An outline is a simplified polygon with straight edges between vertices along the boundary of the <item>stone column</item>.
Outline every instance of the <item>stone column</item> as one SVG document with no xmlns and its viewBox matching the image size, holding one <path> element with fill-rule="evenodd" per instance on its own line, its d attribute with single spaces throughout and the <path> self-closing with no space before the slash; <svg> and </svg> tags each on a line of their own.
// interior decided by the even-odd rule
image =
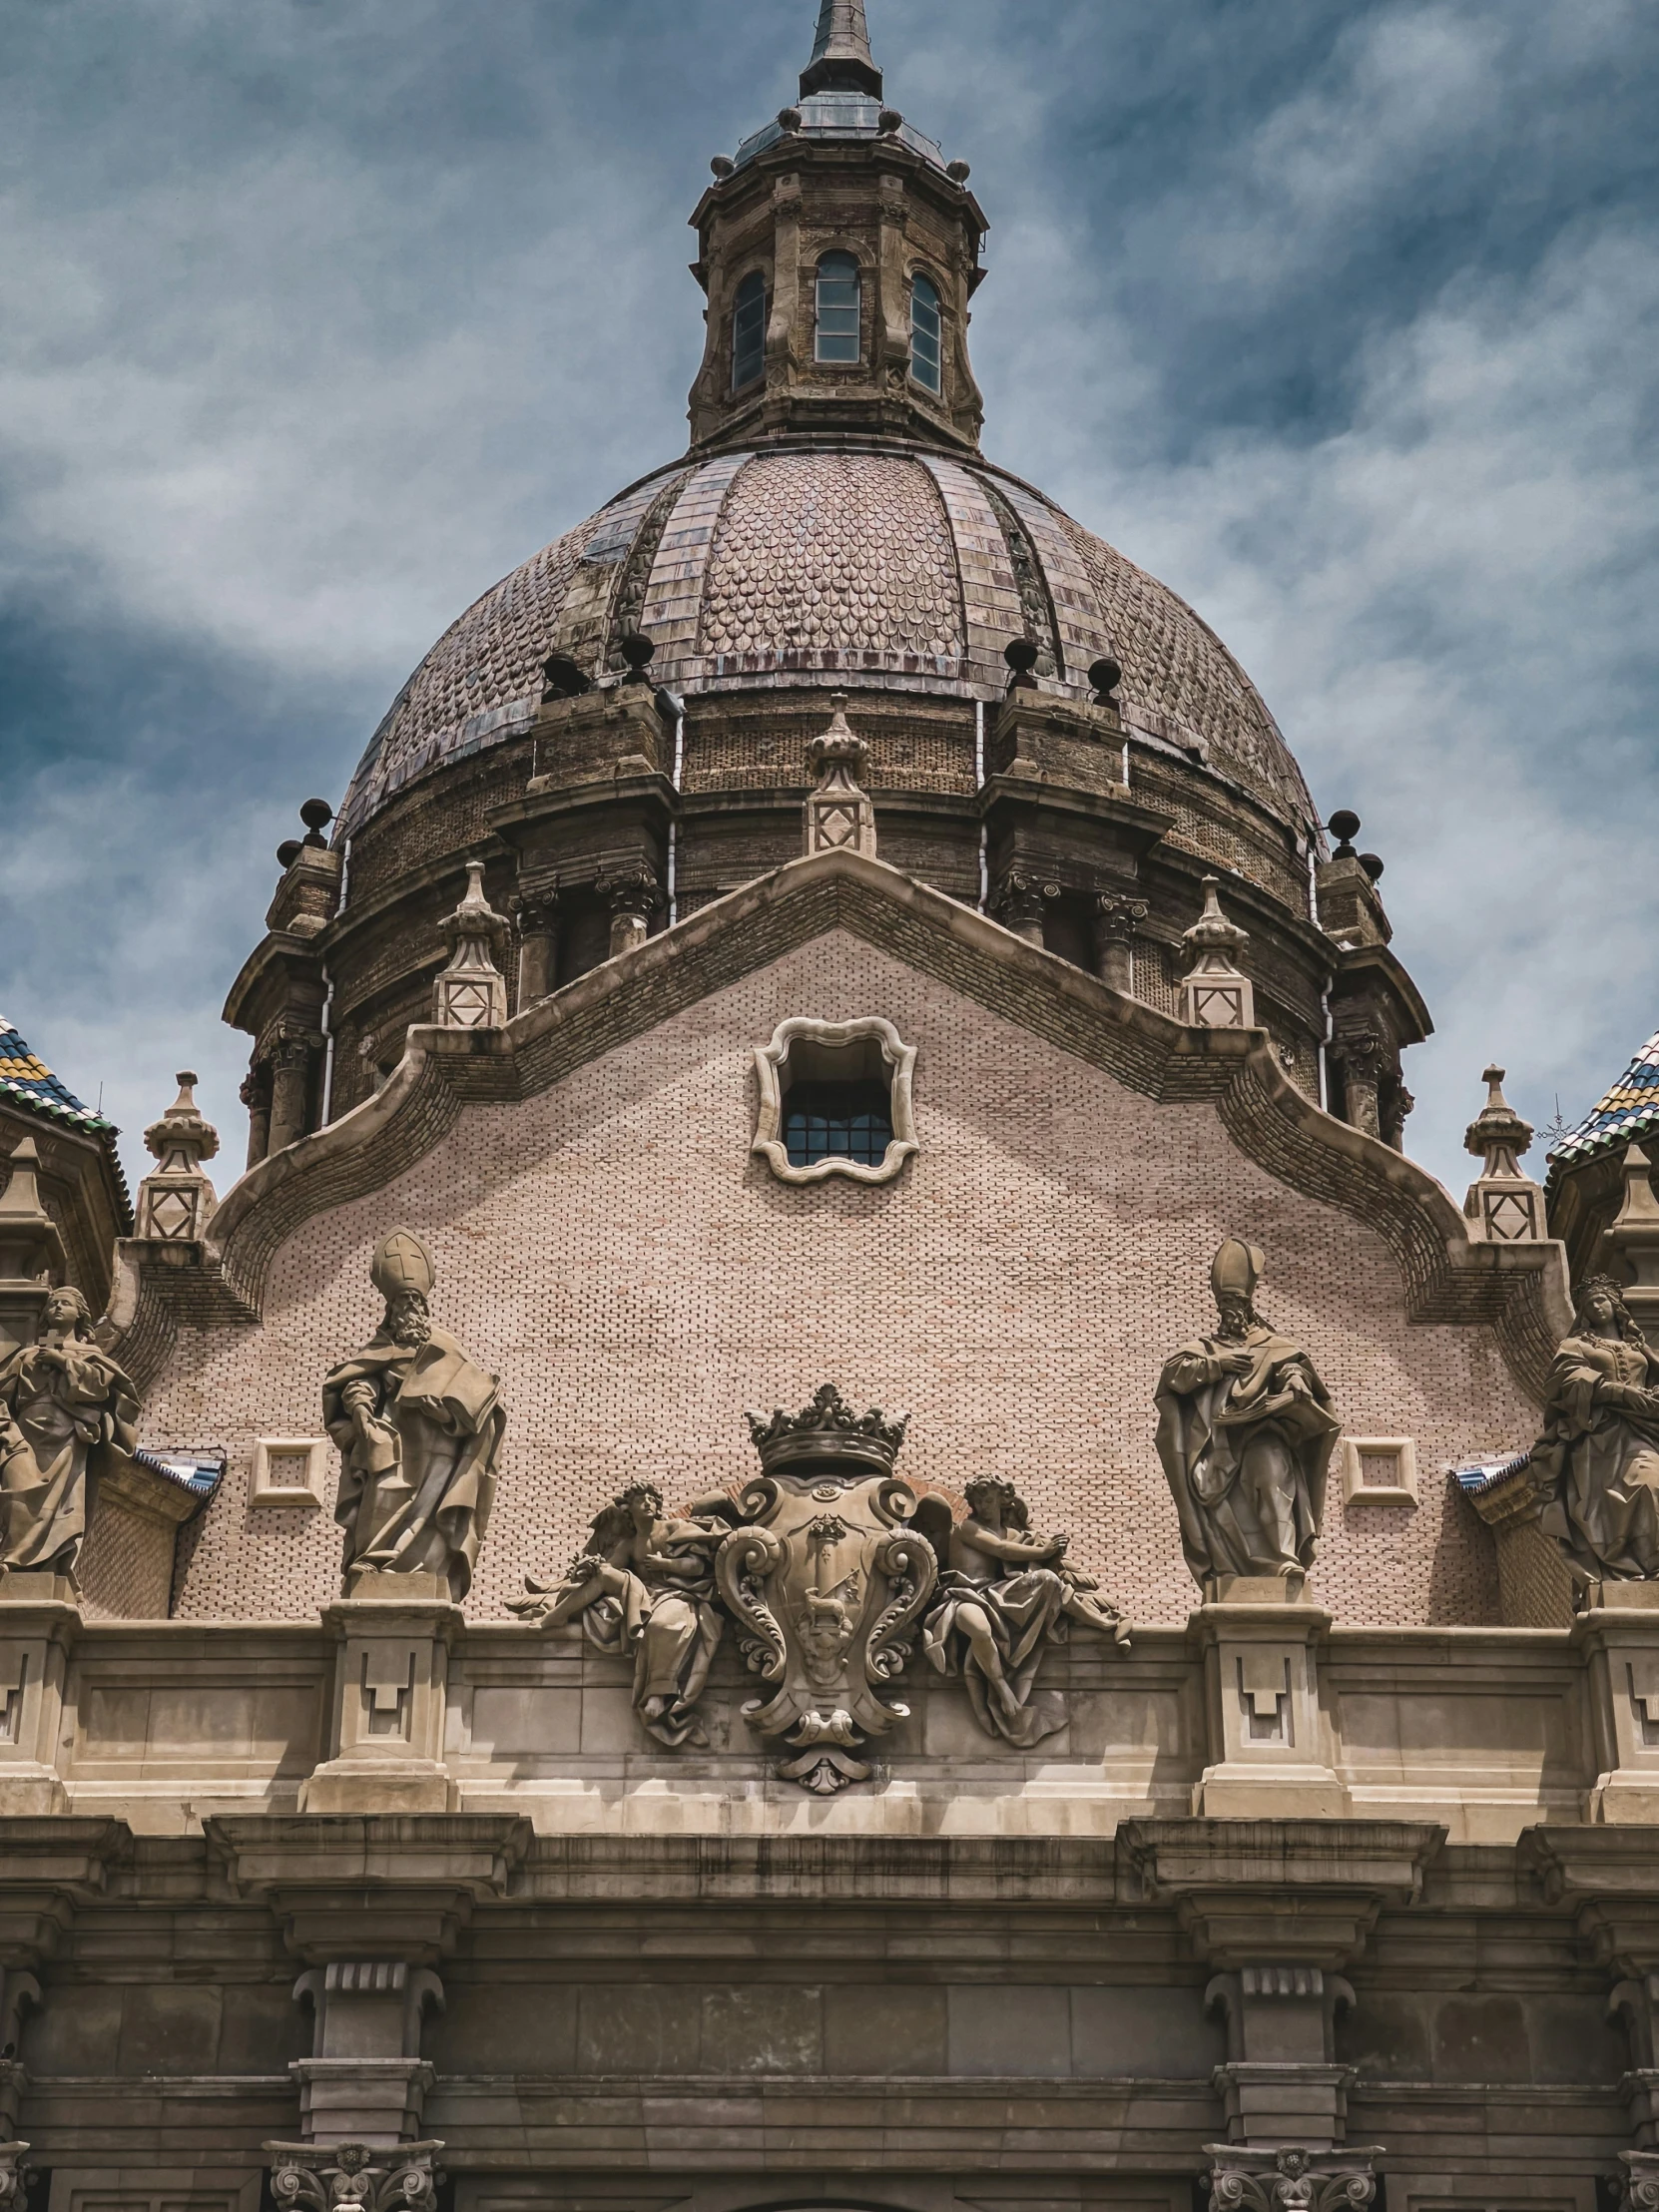
<svg viewBox="0 0 1659 2212">
<path fill-rule="evenodd" d="M 995 917 L 1014 934 L 1041 950 L 1045 947 L 1044 916 L 1048 902 L 1059 899 L 1061 887 L 1058 883 L 1041 881 L 1020 870 L 1010 870 L 1002 879 L 994 904 Z"/>
<path fill-rule="evenodd" d="M 1105 985 L 1125 995 L 1132 995 L 1134 986 L 1134 939 L 1149 910 L 1146 902 L 1113 892 L 1100 892 L 1093 901 L 1093 942 L 1096 974 Z"/>
<path fill-rule="evenodd" d="M 239 1097 L 249 1113 L 249 1136 L 247 1166 L 251 1170 L 269 1154 L 272 1113 L 272 1072 L 269 1062 L 258 1062 L 240 1086 Z"/>
<path fill-rule="evenodd" d="M 603 878 L 598 886 L 610 907 L 611 915 L 609 956 L 614 958 L 645 943 L 649 934 L 651 917 L 662 899 L 655 873 L 643 866 Z"/>
<path fill-rule="evenodd" d="M 307 1134 L 309 1124 L 309 1099 L 313 1051 L 317 1040 L 308 1035 L 286 1034 L 279 1040 L 272 1057 L 272 1100 L 269 1129 L 269 1152 L 278 1152 Z"/>
<path fill-rule="evenodd" d="M 515 915 L 519 936 L 517 987 L 517 1009 L 521 1012 L 553 992 L 556 987 L 558 950 L 558 897 L 555 891 L 533 896 L 521 896 L 515 903 Z"/>
<path fill-rule="evenodd" d="M 1343 1079 L 1345 1119 L 1364 1134 L 1381 1138 L 1380 1087 L 1386 1056 L 1382 1038 L 1370 1032 L 1336 1039 L 1330 1050 Z"/>
</svg>

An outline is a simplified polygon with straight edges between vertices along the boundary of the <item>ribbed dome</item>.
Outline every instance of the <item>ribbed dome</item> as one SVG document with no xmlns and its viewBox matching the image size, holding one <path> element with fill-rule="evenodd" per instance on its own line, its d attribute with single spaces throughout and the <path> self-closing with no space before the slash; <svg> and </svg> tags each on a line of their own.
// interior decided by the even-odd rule
<svg viewBox="0 0 1659 2212">
<path fill-rule="evenodd" d="M 1028 487 L 984 464 L 910 449 L 794 446 L 677 465 L 646 480 L 510 574 L 456 621 L 410 678 L 371 741 L 340 811 L 340 831 L 352 832 L 400 789 L 444 765 L 527 730 L 541 701 L 543 660 L 564 651 L 593 671 L 617 666 L 616 639 L 637 627 L 657 641 L 653 678 L 681 694 L 840 682 L 849 686 L 998 700 L 1007 685 L 1002 646 L 1022 633 L 1039 643 L 1044 688 L 1087 697 L 1089 665 L 1108 653 L 1122 664 L 1124 720 L 1146 736 L 1185 748 L 1292 825 L 1315 819 L 1304 780 L 1262 700 L 1225 647 L 1178 597 Z"/>
</svg>

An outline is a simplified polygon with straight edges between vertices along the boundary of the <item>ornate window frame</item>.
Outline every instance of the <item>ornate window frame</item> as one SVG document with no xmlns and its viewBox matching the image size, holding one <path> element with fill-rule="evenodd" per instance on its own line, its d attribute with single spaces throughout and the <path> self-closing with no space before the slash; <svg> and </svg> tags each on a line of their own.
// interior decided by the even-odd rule
<svg viewBox="0 0 1659 2212">
<path fill-rule="evenodd" d="M 920 1149 L 914 1127 L 912 1081 L 917 1048 L 904 1043 L 894 1025 L 880 1017 L 870 1016 L 837 1023 L 807 1017 L 791 1017 L 778 1024 L 769 1043 L 754 1047 L 761 1102 L 751 1153 L 764 1157 L 778 1181 L 800 1186 L 821 1183 L 837 1174 L 862 1184 L 883 1184 L 897 1178 L 906 1159 Z M 893 1133 L 879 1166 L 866 1166 L 841 1158 L 823 1159 L 808 1167 L 792 1166 L 784 1139 L 785 1073 L 794 1046 L 803 1043 L 830 1053 L 872 1042 L 877 1046 L 887 1079 Z"/>
</svg>

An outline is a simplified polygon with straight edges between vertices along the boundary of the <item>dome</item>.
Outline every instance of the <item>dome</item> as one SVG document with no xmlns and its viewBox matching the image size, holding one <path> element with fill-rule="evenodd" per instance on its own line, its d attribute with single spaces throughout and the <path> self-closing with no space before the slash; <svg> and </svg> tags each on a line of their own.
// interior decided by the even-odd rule
<svg viewBox="0 0 1659 2212">
<path fill-rule="evenodd" d="M 412 675 L 371 740 L 339 812 L 342 835 L 357 830 L 393 795 L 437 769 L 527 731 L 541 701 L 545 658 L 563 652 L 591 671 L 622 668 L 616 640 L 636 628 L 655 640 L 654 679 L 683 696 L 840 681 L 845 686 L 1000 701 L 1007 685 L 1002 646 L 1020 634 L 1042 642 L 1038 674 L 1045 690 L 1086 699 L 1090 665 L 1107 654 L 1121 663 L 1123 720 L 1142 738 L 1197 760 L 1300 831 L 1317 821 L 1302 775 L 1259 694 L 1221 641 L 1181 599 L 1027 485 L 976 458 L 841 440 L 818 448 L 744 449 L 658 471 L 515 570 L 458 618 Z"/>
</svg>

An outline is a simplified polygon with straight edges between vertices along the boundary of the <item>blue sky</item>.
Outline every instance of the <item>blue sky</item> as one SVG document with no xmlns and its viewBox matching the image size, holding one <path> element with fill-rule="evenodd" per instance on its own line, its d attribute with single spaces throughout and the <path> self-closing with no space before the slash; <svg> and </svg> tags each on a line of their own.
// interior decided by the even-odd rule
<svg viewBox="0 0 1659 2212">
<path fill-rule="evenodd" d="M 131 1172 L 179 1065 L 199 1068 L 231 1178 L 246 1138 L 237 1092 L 248 1044 L 217 1017 L 276 883 L 274 850 L 312 792 L 336 802 L 373 723 L 429 642 L 482 587 L 680 446 L 702 331 L 686 222 L 709 163 L 789 99 L 812 38 L 810 0 L 0 0 L 0 1009 L 72 1084 L 119 1119 Z M 1659 177 L 1659 10 L 1629 0 L 868 0 L 889 99 L 972 170 L 993 227 L 973 331 L 990 451 L 1194 601 L 1262 685 L 1326 812 L 1352 804 L 1438 1036 L 1410 1056 L 1411 1151 L 1457 1189 L 1488 1057 L 1533 1119 L 1582 1112 L 1658 1023 Z"/>
</svg>

